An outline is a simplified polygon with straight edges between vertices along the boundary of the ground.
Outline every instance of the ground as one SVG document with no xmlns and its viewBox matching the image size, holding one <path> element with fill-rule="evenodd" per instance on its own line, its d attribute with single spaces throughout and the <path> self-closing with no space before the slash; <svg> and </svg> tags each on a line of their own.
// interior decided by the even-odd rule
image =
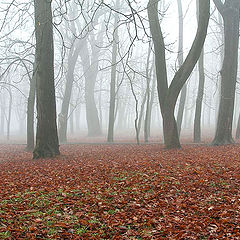
<svg viewBox="0 0 240 240">
<path fill-rule="evenodd" d="M 219 147 L 191 145 L 185 145 L 179 150 L 164 150 L 160 144 L 154 144 L 137 146 L 133 144 L 123 145 L 87 145 L 65 145 L 60 147 L 62 155 L 53 159 L 46 159 L 32 160 L 32 153 L 25 153 L 23 145 L 0 145 L 0 239 L 165 239 L 240 239 L 240 145 L 225 146 Z"/>
</svg>

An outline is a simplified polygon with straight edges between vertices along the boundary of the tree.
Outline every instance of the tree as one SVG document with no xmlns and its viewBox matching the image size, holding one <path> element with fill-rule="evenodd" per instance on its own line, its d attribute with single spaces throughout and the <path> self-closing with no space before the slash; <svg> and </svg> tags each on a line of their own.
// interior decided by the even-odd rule
<svg viewBox="0 0 240 240">
<path fill-rule="evenodd" d="M 76 39 L 76 43 L 71 47 L 68 58 L 68 62 L 67 66 L 68 66 L 66 77 L 65 91 L 64 94 L 62 103 L 61 112 L 59 115 L 59 139 L 61 143 L 63 142 L 67 142 L 67 126 L 69 107 L 73 84 L 74 78 L 74 72 L 77 61 L 81 47 L 81 41 Z"/>
<path fill-rule="evenodd" d="M 86 116 L 88 128 L 88 136 L 98 136 L 102 133 L 95 100 L 95 86 L 97 78 L 98 73 L 100 53 L 101 47 L 103 40 L 103 36 L 104 32 L 102 28 L 103 28 L 103 24 L 96 37 L 93 32 L 89 33 L 89 39 L 90 43 L 91 53 L 90 52 L 87 40 L 87 38 L 83 39 L 82 51 L 80 51 L 80 56 L 82 63 L 84 73 L 85 83 L 85 90 L 86 112 Z M 98 22 L 97 17 L 95 24 L 97 25 Z"/>
<path fill-rule="evenodd" d="M 177 0 L 178 7 L 179 23 L 179 30 L 178 49 L 178 62 L 179 68 L 183 63 L 184 58 L 183 53 L 183 19 L 182 0 Z M 186 100 L 187 90 L 187 84 L 184 84 L 183 89 L 182 87 L 180 98 L 178 111 L 177 118 L 177 122 L 178 134 L 180 135 L 182 125 L 183 115 Z"/>
<path fill-rule="evenodd" d="M 113 37 L 112 56 L 112 62 L 111 73 L 110 92 L 110 100 L 109 115 L 108 132 L 107 141 L 109 142 L 113 142 L 114 132 L 115 112 L 116 111 L 115 109 L 116 85 L 115 87 L 116 83 L 117 63 L 117 51 L 119 38 L 118 33 L 118 23 L 119 19 L 116 13 L 115 12 L 114 23 Z M 118 9 L 119 3 L 118 5 L 119 1 L 116 2 L 116 6 Z"/>
<path fill-rule="evenodd" d="M 57 132 L 56 117 L 56 102 L 55 97 L 54 74 L 54 54 L 53 35 L 52 14 L 51 1 L 45 0 L 34 0 L 35 20 L 36 51 L 35 53 L 36 73 L 36 85 L 37 107 L 37 122 L 36 145 L 33 154 L 33 159 L 49 157 L 53 157 L 60 154 L 59 149 L 59 145 Z"/>
<path fill-rule="evenodd" d="M 199 83 L 197 97 L 196 102 L 196 106 L 194 122 L 194 141 L 195 143 L 199 143 L 201 140 L 201 120 L 202 106 L 204 90 L 205 77 L 204 70 L 204 46 L 203 48 L 198 62 L 199 78 Z M 199 18 L 199 0 L 196 1 L 197 9 L 197 21 Z"/>
<path fill-rule="evenodd" d="M 224 2 L 223 4 L 221 0 L 214 0 L 215 5 L 222 16 L 224 24 L 224 58 L 222 68 L 220 72 L 221 76 L 221 95 L 218 116 L 217 126 L 215 136 L 212 144 L 217 145 L 230 144 L 234 142 L 232 135 L 232 126 L 234 107 L 236 84 L 237 77 L 238 59 L 239 33 L 240 9 L 240 0 L 229 0 Z"/>
<path fill-rule="evenodd" d="M 28 99 L 27 106 L 27 143 L 26 150 L 29 151 L 33 151 L 34 147 L 34 108 L 35 104 L 36 86 L 36 65 L 34 64 L 32 79 L 30 79 L 30 87 Z"/>
<path fill-rule="evenodd" d="M 150 25 L 150 29 L 152 36 L 154 45 L 155 55 L 155 59 L 157 78 L 158 95 L 159 99 L 160 107 L 163 120 L 163 125 L 164 141 L 166 148 L 177 148 L 181 147 L 178 133 L 176 121 L 174 116 L 174 112 L 177 99 L 181 90 L 191 73 L 200 56 L 203 45 L 206 37 L 210 14 L 210 0 L 201 0 L 199 6 L 199 22 L 197 32 L 191 48 L 184 62 L 174 76 L 174 77 L 169 87 L 168 85 L 166 65 L 165 50 L 165 46 L 162 32 L 161 27 L 159 22 L 158 11 L 158 0 L 149 0 L 148 5 L 148 16 Z"/>
</svg>

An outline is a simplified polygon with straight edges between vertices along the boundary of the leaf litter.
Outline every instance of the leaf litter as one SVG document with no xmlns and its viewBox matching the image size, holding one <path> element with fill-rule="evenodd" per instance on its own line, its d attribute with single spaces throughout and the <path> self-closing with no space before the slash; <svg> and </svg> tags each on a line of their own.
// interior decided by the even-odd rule
<svg viewBox="0 0 240 240">
<path fill-rule="evenodd" d="M 181 150 L 164 150 L 161 145 L 154 144 L 138 146 L 133 144 L 127 145 L 65 145 L 61 147 L 61 155 L 52 159 L 46 159 L 32 160 L 31 154 L 24 152 L 24 146 L 13 146 L 0 145 L 0 239 L 240 239 L 240 146 L 236 145 L 216 147 L 208 146 L 185 145 Z"/>
</svg>

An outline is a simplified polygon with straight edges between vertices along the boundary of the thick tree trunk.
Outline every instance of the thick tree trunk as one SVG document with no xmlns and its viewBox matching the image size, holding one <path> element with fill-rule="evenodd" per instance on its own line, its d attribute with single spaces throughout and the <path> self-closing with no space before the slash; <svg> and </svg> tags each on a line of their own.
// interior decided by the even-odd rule
<svg viewBox="0 0 240 240">
<path fill-rule="evenodd" d="M 222 68 L 221 73 L 221 97 L 220 101 L 218 118 L 217 127 L 214 139 L 212 143 L 214 145 L 219 145 L 230 144 L 234 142 L 232 136 L 232 126 L 234 106 L 236 83 L 237 78 L 238 58 L 239 32 L 239 27 L 240 13 L 239 15 L 240 7 L 240 2 L 237 0 L 231 0 L 226 4 L 218 5 L 218 8 L 223 17 L 224 23 L 224 41 L 225 45 L 224 52 L 224 59 Z"/>
<path fill-rule="evenodd" d="M 34 159 L 40 158 L 53 157 L 60 154 L 59 149 L 59 145 L 57 132 L 56 117 L 56 102 L 55 97 L 54 74 L 54 56 L 53 33 L 52 18 L 51 5 L 51 1 L 45 0 L 34 0 L 35 18 L 36 51 L 35 55 L 36 63 L 36 85 L 37 107 L 37 122 L 36 145 L 32 155 Z"/>
<path fill-rule="evenodd" d="M 164 112 L 162 116 L 163 116 L 163 127 L 164 139 L 164 143 L 167 149 L 175 148 L 179 148 L 181 147 L 180 143 L 179 138 L 176 121 L 174 115 L 174 111 L 173 107 L 170 111 L 170 109 L 168 109 L 165 111 Z"/>
<path fill-rule="evenodd" d="M 30 87 L 28 99 L 27 108 L 27 143 L 26 150 L 29 151 L 33 151 L 34 147 L 34 109 L 35 103 L 36 85 L 36 63 L 34 63 L 33 74 L 32 78 L 30 81 Z"/>
</svg>

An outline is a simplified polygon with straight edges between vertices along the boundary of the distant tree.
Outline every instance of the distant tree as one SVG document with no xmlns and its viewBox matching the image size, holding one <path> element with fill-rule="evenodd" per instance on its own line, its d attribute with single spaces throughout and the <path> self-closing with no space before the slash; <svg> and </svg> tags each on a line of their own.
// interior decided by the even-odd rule
<svg viewBox="0 0 240 240">
<path fill-rule="evenodd" d="M 230 144 L 234 142 L 232 135 L 232 127 L 234 107 L 235 96 L 237 76 L 238 62 L 239 31 L 240 11 L 240 0 L 228 0 L 223 3 L 221 0 L 214 0 L 215 5 L 222 16 L 224 24 L 224 58 L 222 68 L 220 72 L 221 76 L 221 95 L 218 116 L 217 126 L 215 136 L 212 144 L 217 145 Z"/>
<path fill-rule="evenodd" d="M 177 148 L 181 147 L 178 133 L 176 121 L 174 116 L 174 112 L 177 99 L 182 88 L 186 82 L 192 71 L 200 56 L 203 45 L 206 37 L 210 14 L 210 0 L 201 0 L 199 6 L 199 20 L 197 32 L 194 41 L 190 50 L 184 62 L 175 75 L 169 87 L 168 85 L 165 52 L 165 45 L 161 28 L 159 21 L 158 12 L 158 0 L 149 0 L 148 5 L 148 16 L 150 24 L 150 28 L 153 40 L 155 52 L 155 59 L 159 100 L 161 112 L 163 119 L 163 123 L 164 141 L 166 148 Z"/>
<path fill-rule="evenodd" d="M 58 128 L 59 138 L 60 143 L 67 142 L 67 125 L 69 117 L 69 108 L 73 85 L 74 79 L 74 72 L 81 48 L 81 40 L 76 38 L 76 29 L 74 21 L 70 21 L 71 28 L 67 30 L 73 33 L 70 40 L 71 44 L 71 47 L 68 54 L 67 64 L 66 77 L 65 89 L 60 113 L 58 116 L 59 124 Z M 71 18 L 75 18 L 71 10 L 69 10 L 71 14 L 70 15 Z"/>
<path fill-rule="evenodd" d="M 36 85 L 37 107 L 37 122 L 36 145 L 33 154 L 33 159 L 40 158 L 53 157 L 60 154 L 59 149 L 59 145 L 57 132 L 56 117 L 56 102 L 55 97 L 54 74 L 54 56 L 53 33 L 52 14 L 52 10 L 51 5 L 52 1 L 44 0 L 34 0 L 35 20 L 36 51 L 35 53 L 36 73 Z"/>
</svg>

